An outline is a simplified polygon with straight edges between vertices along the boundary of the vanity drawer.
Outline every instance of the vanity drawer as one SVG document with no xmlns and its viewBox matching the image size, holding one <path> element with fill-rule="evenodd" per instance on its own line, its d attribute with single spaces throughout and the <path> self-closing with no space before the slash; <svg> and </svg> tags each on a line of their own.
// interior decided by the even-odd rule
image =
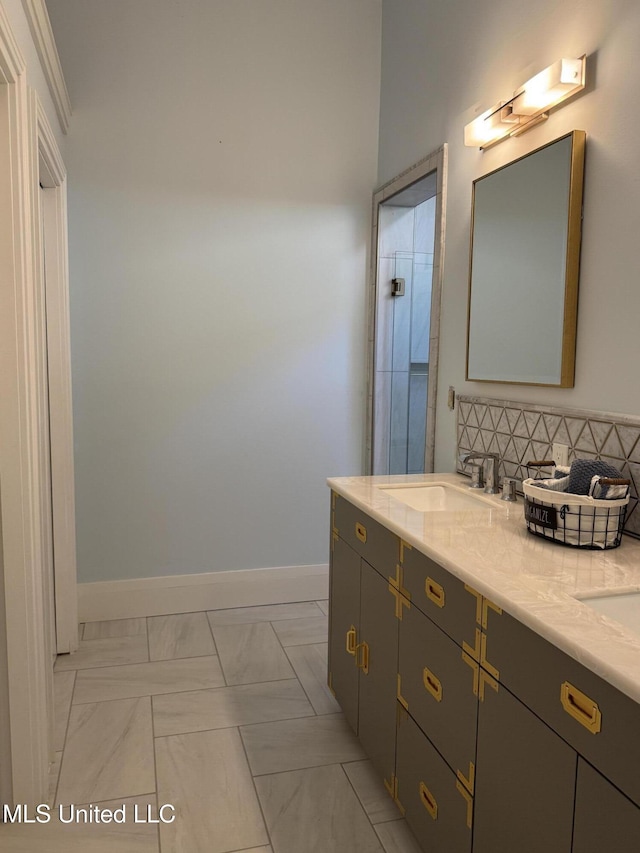
<svg viewBox="0 0 640 853">
<path fill-rule="evenodd" d="M 401 708 L 398 723 L 396 768 L 398 801 L 404 809 L 406 819 L 424 852 L 445 851 L 449 853 L 469 853 L 471 846 L 473 799 L 412 719 Z"/>
<path fill-rule="evenodd" d="M 426 615 L 459 645 L 467 644 L 471 650 L 477 650 L 481 607 L 481 598 L 456 577 L 416 549 L 404 547 L 403 552 L 403 586 L 411 594 L 411 603 Z"/>
<path fill-rule="evenodd" d="M 478 664 L 467 655 L 438 627 L 413 606 L 404 613 L 400 626 L 398 698 L 447 762 L 454 772 L 460 772 L 472 784 L 476 752 Z"/>
<path fill-rule="evenodd" d="M 587 760 L 636 803 L 640 805 L 640 737 L 640 705 L 508 614 L 488 610 L 482 665 Z"/>
<path fill-rule="evenodd" d="M 384 577 L 394 576 L 400 553 L 400 541 L 398 537 L 359 509 L 340 496 L 334 493 L 333 524 L 340 538 L 348 544 Z"/>
</svg>

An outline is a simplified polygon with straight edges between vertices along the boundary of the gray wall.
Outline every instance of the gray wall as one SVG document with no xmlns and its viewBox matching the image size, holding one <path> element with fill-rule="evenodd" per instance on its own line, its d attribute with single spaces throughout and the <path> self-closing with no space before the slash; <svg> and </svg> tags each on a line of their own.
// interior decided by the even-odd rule
<svg viewBox="0 0 640 853">
<path fill-rule="evenodd" d="M 365 277 L 371 194 L 376 174 L 380 60 L 380 3 L 372 0 L 51 0 L 48 4 L 74 110 L 66 156 L 70 180 L 70 256 L 79 580 L 83 581 L 326 562 L 328 558 L 328 476 L 361 471 L 365 381 Z"/>
<path fill-rule="evenodd" d="M 561 5 L 554 0 L 478 0 L 474 2 L 434 3 L 423 0 L 383 0 L 383 44 L 379 179 L 381 184 L 445 142 L 449 143 L 449 170 L 436 447 L 436 470 L 454 470 L 455 416 L 445 407 L 448 385 L 469 394 L 633 414 L 640 412 L 640 385 L 637 374 L 640 359 L 638 263 L 637 235 L 640 231 L 640 182 L 636 155 L 640 118 L 634 109 L 640 78 L 637 49 L 640 38 L 640 5 L 634 0 L 569 0 Z M 588 132 L 576 379 L 575 388 L 566 390 L 465 382 L 465 362 L 471 185 L 473 179 L 575 128 Z M 463 146 L 463 127 L 475 116 L 509 94 L 532 75 L 563 56 L 574 57 L 589 54 L 589 91 L 551 115 L 550 120 L 520 137 L 502 143 L 483 153 Z"/>
</svg>

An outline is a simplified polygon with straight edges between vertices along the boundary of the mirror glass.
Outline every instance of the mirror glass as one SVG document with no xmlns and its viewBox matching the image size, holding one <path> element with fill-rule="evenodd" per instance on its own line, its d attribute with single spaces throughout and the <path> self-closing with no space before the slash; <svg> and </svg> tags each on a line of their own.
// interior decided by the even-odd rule
<svg viewBox="0 0 640 853">
<path fill-rule="evenodd" d="M 581 130 L 573 132 L 475 181 L 473 187 L 467 364 L 467 380 L 573 387 L 574 382 L 575 348 L 585 136 Z"/>
</svg>

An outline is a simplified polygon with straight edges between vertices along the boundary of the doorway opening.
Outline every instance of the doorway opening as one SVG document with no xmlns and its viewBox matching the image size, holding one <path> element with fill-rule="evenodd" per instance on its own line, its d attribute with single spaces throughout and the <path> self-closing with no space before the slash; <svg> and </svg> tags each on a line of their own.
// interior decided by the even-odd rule
<svg viewBox="0 0 640 853">
<path fill-rule="evenodd" d="M 444 229 L 443 223 L 446 150 L 444 146 L 374 193 L 372 249 L 374 254 L 370 308 L 369 422 L 367 452 L 368 473 L 376 474 L 415 474 L 433 471 L 434 458 L 440 298 Z"/>
</svg>

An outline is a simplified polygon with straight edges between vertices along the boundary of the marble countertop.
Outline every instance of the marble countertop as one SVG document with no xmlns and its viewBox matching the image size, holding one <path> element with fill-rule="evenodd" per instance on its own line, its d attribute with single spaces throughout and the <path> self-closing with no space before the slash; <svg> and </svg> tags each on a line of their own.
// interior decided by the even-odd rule
<svg viewBox="0 0 640 853">
<path fill-rule="evenodd" d="M 638 633 L 599 613 L 578 599 L 595 594 L 604 595 L 640 590 L 640 541 L 624 536 L 620 548 L 594 551 L 561 546 L 528 533 L 523 516 L 523 498 L 514 504 L 480 492 L 483 510 L 421 512 L 411 508 L 377 487 L 387 485 L 438 482 L 468 487 L 469 479 L 456 474 L 383 476 L 330 478 L 327 483 L 332 489 L 477 590 L 522 622 L 636 701 L 640 702 L 640 624 Z"/>
</svg>

